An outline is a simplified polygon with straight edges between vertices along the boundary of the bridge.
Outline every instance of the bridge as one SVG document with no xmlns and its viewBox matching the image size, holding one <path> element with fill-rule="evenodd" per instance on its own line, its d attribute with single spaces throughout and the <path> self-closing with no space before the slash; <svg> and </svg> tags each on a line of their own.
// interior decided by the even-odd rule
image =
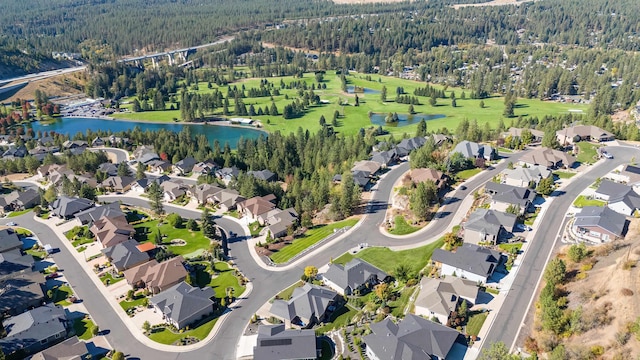
<svg viewBox="0 0 640 360">
<path fill-rule="evenodd" d="M 186 48 L 161 52 L 134 57 L 124 58 L 117 62 L 124 63 L 134 62 L 134 63 L 139 66 L 141 61 L 148 60 L 152 60 L 154 67 L 157 67 L 159 60 L 166 57 L 170 66 L 176 65 L 179 61 L 183 65 L 187 62 L 187 58 L 189 55 L 194 53 L 199 49 L 215 46 L 231 41 L 236 37 L 233 36 L 227 36 L 229 37 L 224 37 L 214 42 Z"/>
</svg>

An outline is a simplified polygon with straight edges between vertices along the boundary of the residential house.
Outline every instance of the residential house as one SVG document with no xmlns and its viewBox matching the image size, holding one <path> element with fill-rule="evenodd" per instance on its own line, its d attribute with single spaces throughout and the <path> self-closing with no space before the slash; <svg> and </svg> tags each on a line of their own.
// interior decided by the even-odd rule
<svg viewBox="0 0 640 360">
<path fill-rule="evenodd" d="M 66 166 L 64 165 L 55 164 L 52 164 L 48 165 L 42 165 L 37 168 L 37 172 L 40 177 L 45 178 L 49 176 L 51 171 L 57 170 L 61 168 L 66 168 Z"/>
<path fill-rule="evenodd" d="M 337 292 L 319 286 L 306 283 L 301 287 L 295 288 L 290 299 L 286 301 L 284 300 L 274 300 L 270 309 L 271 314 L 281 319 L 303 327 L 306 327 L 323 321 L 330 310 L 328 309 L 333 306 L 340 297 Z"/>
<path fill-rule="evenodd" d="M 40 197 L 40 193 L 36 190 L 32 188 L 28 188 L 27 190 L 21 191 L 15 191 L 5 196 L 4 199 L 7 203 L 6 208 L 15 211 L 19 211 L 35 207 L 35 206 L 40 204 L 41 200 Z"/>
<path fill-rule="evenodd" d="M 27 147 L 23 145 L 19 146 L 11 145 L 2 155 L 3 158 L 7 159 L 24 158 L 28 153 Z"/>
<path fill-rule="evenodd" d="M 390 150 L 381 152 L 373 153 L 371 160 L 373 162 L 379 164 L 380 168 L 385 168 L 390 166 L 394 164 L 399 160 L 399 156 L 395 149 Z"/>
<path fill-rule="evenodd" d="M 39 145 L 34 148 L 30 150 L 29 149 L 29 154 L 35 158 L 39 161 L 43 161 L 47 154 L 52 154 L 60 151 L 60 148 L 56 146 L 41 146 Z"/>
<path fill-rule="evenodd" d="M 352 173 L 353 177 L 354 183 L 358 185 L 360 188 L 365 189 L 370 185 L 371 179 L 367 174 L 366 172 L 362 171 L 355 171 Z M 338 178 L 334 177 L 334 181 L 336 180 L 341 183 L 341 175 L 337 175 L 335 175 L 340 177 Z"/>
<path fill-rule="evenodd" d="M 426 137 L 412 137 L 414 138 L 405 139 L 401 140 L 399 144 L 395 147 L 396 153 L 399 157 L 405 157 L 409 155 L 413 151 L 420 148 L 426 144 Z"/>
<path fill-rule="evenodd" d="M 238 203 L 247 200 L 239 194 L 236 190 L 230 189 L 223 189 L 213 195 L 214 203 L 218 205 L 220 209 L 224 212 L 230 211 L 236 209 Z"/>
<path fill-rule="evenodd" d="M 272 182 L 277 180 L 277 175 L 269 170 L 265 169 L 266 170 L 254 171 L 248 171 L 247 174 L 248 175 L 255 177 L 257 179 L 262 180 L 268 182 Z"/>
<path fill-rule="evenodd" d="M 92 201 L 82 198 L 74 197 L 70 197 L 63 195 L 57 198 L 50 206 L 52 215 L 56 216 L 63 219 L 69 219 L 79 212 L 86 210 L 94 206 L 94 204 Z"/>
<path fill-rule="evenodd" d="M 239 175 L 240 171 L 237 167 L 234 166 L 230 168 L 226 167 L 218 170 L 217 169 L 216 176 L 222 180 L 227 184 L 232 180 Z"/>
<path fill-rule="evenodd" d="M 117 176 L 118 172 L 118 166 L 115 164 L 108 162 L 100 164 L 97 170 L 99 172 L 101 172 L 105 174 L 109 177 Z"/>
<path fill-rule="evenodd" d="M 164 182 L 169 181 L 172 179 L 166 175 L 162 175 L 162 176 L 155 178 L 144 178 L 136 181 L 131 185 L 131 189 L 133 192 L 140 193 L 144 193 L 148 187 L 149 186 L 153 183 L 156 183 L 160 185 Z"/>
<path fill-rule="evenodd" d="M 91 226 L 98 220 L 103 217 L 108 217 L 112 218 L 125 215 L 121 210 L 119 201 L 87 209 L 74 215 L 80 221 L 83 226 L 88 224 Z"/>
<path fill-rule="evenodd" d="M 145 163 L 146 162 L 140 160 L 144 157 L 147 161 L 152 160 L 154 158 L 159 159 L 160 159 L 152 145 L 141 145 L 143 146 L 138 146 L 134 152 L 132 154 L 133 159 L 138 160 L 136 161 L 141 162 Z M 149 158 L 145 155 L 150 154 L 155 155 L 151 158 Z"/>
<path fill-rule="evenodd" d="M 502 133 L 502 138 L 506 138 L 510 136 L 514 138 L 522 138 L 523 130 L 528 130 L 531 135 L 532 143 L 540 143 L 544 135 L 544 131 L 534 129 L 518 128 L 512 127 L 507 131 Z"/>
<path fill-rule="evenodd" d="M 266 214 L 270 211 L 276 208 L 275 202 L 276 198 L 274 194 L 269 194 L 261 197 L 257 196 L 237 203 L 238 212 L 247 217 L 251 221 L 257 221 L 260 216 Z"/>
<path fill-rule="evenodd" d="M 26 254 L 23 255 L 21 251 L 17 249 L 11 251 L 0 253 L 0 279 L 15 275 L 19 273 L 28 272 L 33 269 L 35 262 L 33 256 Z"/>
<path fill-rule="evenodd" d="M 457 144 L 451 152 L 451 154 L 458 152 L 462 154 L 466 158 L 477 159 L 494 160 L 498 158 L 498 154 L 497 150 L 489 145 L 485 145 L 465 140 Z"/>
<path fill-rule="evenodd" d="M 327 271 L 321 276 L 325 284 L 342 295 L 351 295 L 355 293 L 362 293 L 367 289 L 371 290 L 375 286 L 389 279 L 389 275 L 380 269 L 361 259 L 355 258 L 344 265 L 331 263 Z"/>
<path fill-rule="evenodd" d="M 623 238 L 628 228 L 628 222 L 625 216 L 614 211 L 606 207 L 589 206 L 583 208 L 575 216 L 572 226 L 572 232 L 577 236 L 585 240 L 596 243 L 604 243 Z"/>
<path fill-rule="evenodd" d="M 595 192 L 594 197 L 600 199 L 607 201 L 607 206 L 611 209 L 621 214 L 628 216 L 634 215 L 636 211 L 640 209 L 640 195 L 635 191 L 633 187 L 623 184 L 607 180 L 602 180 L 598 188 Z"/>
<path fill-rule="evenodd" d="M 181 182 L 172 180 L 170 181 L 163 181 L 160 185 L 163 190 L 164 195 L 164 200 L 169 201 L 174 201 L 182 196 L 186 195 L 187 191 L 189 187 Z"/>
<path fill-rule="evenodd" d="M 533 207 L 533 203 L 537 195 L 535 191 L 527 187 L 519 187 L 490 181 L 485 186 L 485 193 L 489 194 L 492 200 L 491 205 L 491 209 L 502 212 L 506 212 L 511 207 L 518 210 L 519 215 L 530 211 Z"/>
<path fill-rule="evenodd" d="M 25 310 L 42 305 L 45 300 L 45 295 L 41 285 L 45 279 L 42 274 L 32 269 L 33 259 L 28 259 L 29 256 L 22 256 L 15 252 L 0 254 L 2 260 L 0 264 L 0 295 L 0 312 L 14 315 L 23 313 Z"/>
<path fill-rule="evenodd" d="M 211 203 L 215 202 L 213 198 L 215 194 L 219 193 L 222 189 L 216 186 L 208 184 L 199 184 L 192 188 L 187 192 L 189 196 L 199 204 L 202 205 L 207 203 Z"/>
<path fill-rule="evenodd" d="M 147 165 L 153 161 L 156 160 L 161 160 L 158 154 L 152 151 L 143 151 L 140 156 L 135 158 L 138 163 L 141 163 Z"/>
<path fill-rule="evenodd" d="M 445 188 L 447 183 L 447 179 L 444 173 L 440 171 L 432 169 L 426 168 L 412 169 L 409 175 L 410 181 L 416 184 L 430 180 L 434 182 L 439 191 Z"/>
<path fill-rule="evenodd" d="M 7 356 L 21 350 L 26 354 L 39 351 L 47 347 L 64 339 L 67 333 L 67 319 L 63 308 L 52 304 L 48 304 L 9 318 L 2 322 L 3 327 L 8 335 L 4 338 L 0 339 L 0 347 Z"/>
<path fill-rule="evenodd" d="M 472 306 L 476 303 L 479 290 L 477 284 L 472 281 L 453 276 L 449 276 L 444 278 L 438 279 L 427 277 L 423 277 L 420 283 L 420 292 L 415 301 L 414 311 L 416 315 L 424 316 L 428 318 L 437 318 L 440 323 L 446 325 L 450 319 L 451 313 L 456 311 L 461 301 L 467 301 Z"/>
<path fill-rule="evenodd" d="M 458 247 L 456 253 L 440 249 L 436 249 L 432 255 L 432 262 L 436 263 L 440 268 L 440 272 L 441 276 L 455 276 L 476 282 L 483 283 L 487 282 L 501 262 L 502 256 L 499 252 L 472 244 L 465 243 L 463 246 Z"/>
<path fill-rule="evenodd" d="M 180 175 L 185 175 L 191 173 L 194 166 L 198 162 L 192 157 L 188 156 L 174 164 L 173 167 L 176 173 Z"/>
<path fill-rule="evenodd" d="M 187 272 L 183 264 L 184 260 L 182 256 L 176 256 L 160 263 L 155 260 L 148 261 L 137 266 L 124 271 L 124 276 L 128 284 L 135 288 L 146 288 L 153 294 L 158 294 L 172 287 L 185 280 Z"/>
<path fill-rule="evenodd" d="M 95 235 L 97 240 L 102 244 L 103 248 L 110 248 L 131 238 L 135 232 L 133 226 L 128 223 L 124 215 L 118 215 L 120 216 L 108 217 L 102 217 L 98 220 L 94 222 L 90 229 L 91 232 Z"/>
<path fill-rule="evenodd" d="M 124 271 L 149 261 L 149 255 L 139 250 L 137 241 L 130 239 L 129 239 L 110 247 L 103 249 L 102 253 L 106 256 L 117 271 Z"/>
<path fill-rule="evenodd" d="M 451 143 L 452 142 L 452 138 L 450 136 L 442 134 L 433 134 L 431 135 L 426 137 L 427 139 L 430 137 L 432 138 L 436 147 L 439 147 L 447 143 Z"/>
<path fill-rule="evenodd" d="M 89 351 L 85 342 L 80 340 L 77 336 L 74 336 L 60 343 L 42 351 L 34 355 L 30 360 L 82 360 L 87 359 Z"/>
<path fill-rule="evenodd" d="M 473 212 L 468 219 L 463 225 L 465 242 L 476 244 L 480 242 L 490 242 L 496 244 L 502 240 L 509 237 L 515 226 L 517 219 L 516 215 L 489 209 L 480 208 Z"/>
<path fill-rule="evenodd" d="M 298 215 L 294 208 L 290 208 L 283 210 L 276 208 L 267 213 L 263 218 L 262 222 L 268 225 L 262 230 L 270 232 L 273 238 L 278 238 L 286 235 L 289 227 L 293 226 L 297 223 L 298 219 Z"/>
<path fill-rule="evenodd" d="M 104 180 L 100 185 L 103 188 L 109 191 L 126 192 L 130 190 L 135 180 L 132 176 L 113 176 Z"/>
<path fill-rule="evenodd" d="M 412 314 L 408 314 L 397 325 L 389 318 L 370 325 L 371 333 L 363 338 L 366 345 L 366 356 L 372 360 L 396 360 L 400 359 L 423 360 L 444 360 L 453 347 L 460 334 L 452 329 Z"/>
<path fill-rule="evenodd" d="M 172 170 L 172 166 L 170 162 L 162 160 L 152 160 L 147 163 L 146 162 L 146 167 L 152 172 L 156 174 L 163 174 Z"/>
<path fill-rule="evenodd" d="M 582 141 L 587 141 L 602 142 L 615 140 L 615 136 L 611 133 L 593 125 L 577 125 L 558 130 L 556 133 L 559 143 L 564 146 L 564 145 L 576 143 Z"/>
<path fill-rule="evenodd" d="M 193 287 L 185 282 L 181 282 L 176 285 L 154 296 L 150 299 L 150 303 L 159 311 L 163 314 L 163 319 L 172 324 L 177 328 L 181 329 L 204 318 L 212 313 L 214 303 L 211 299 L 216 295 L 212 287 L 201 288 Z"/>
<path fill-rule="evenodd" d="M 606 175 L 605 177 L 614 181 L 622 183 L 636 187 L 640 182 L 640 167 L 628 164 L 624 164 L 618 169 Z"/>
<path fill-rule="evenodd" d="M 207 160 L 203 162 L 199 162 L 193 166 L 192 172 L 197 175 L 209 175 L 214 174 L 214 173 L 219 167 L 214 161 L 210 160 Z"/>
<path fill-rule="evenodd" d="M 373 177 L 377 175 L 381 168 L 380 164 L 373 161 L 363 160 L 361 161 L 357 161 L 351 169 L 352 173 L 358 172 L 362 172 L 362 175 L 369 177 Z"/>
<path fill-rule="evenodd" d="M 93 147 L 100 147 L 105 146 L 105 141 L 100 137 L 96 137 L 96 138 L 92 140 L 91 145 Z"/>
<path fill-rule="evenodd" d="M 571 168 L 576 161 L 575 157 L 567 153 L 558 150 L 542 147 L 524 154 L 520 158 L 520 163 L 529 166 L 544 166 L 550 169 Z"/>
<path fill-rule="evenodd" d="M 110 135 L 108 139 L 108 140 L 113 146 L 120 145 L 132 145 L 132 142 L 127 138 L 118 137 L 114 135 Z"/>
<path fill-rule="evenodd" d="M 528 167 L 523 167 L 519 166 L 512 169 L 505 169 L 502 173 L 502 180 L 505 184 L 513 186 L 535 188 L 541 180 L 552 176 L 552 172 L 545 166 L 537 165 L 533 165 Z"/>
<path fill-rule="evenodd" d="M 0 231 L 0 253 L 3 253 L 15 250 L 20 250 L 23 244 L 14 230 L 10 228 L 6 228 L 1 230 Z"/>
<path fill-rule="evenodd" d="M 307 359 L 314 360 L 319 357 L 317 346 L 315 330 L 309 329 L 286 329 L 284 324 L 277 325 L 259 325 L 256 345 L 253 349 L 253 360 L 292 360 Z"/>
<path fill-rule="evenodd" d="M 86 141 L 78 140 L 68 140 L 63 143 L 63 148 L 68 150 L 73 149 L 82 148 L 86 149 L 88 147 L 88 143 Z"/>
</svg>

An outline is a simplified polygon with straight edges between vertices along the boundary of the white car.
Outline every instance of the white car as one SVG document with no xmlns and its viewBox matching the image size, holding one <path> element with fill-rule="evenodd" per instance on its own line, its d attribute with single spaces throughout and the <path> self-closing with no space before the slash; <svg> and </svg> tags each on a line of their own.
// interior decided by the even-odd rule
<svg viewBox="0 0 640 360">
<path fill-rule="evenodd" d="M 612 155 L 609 153 L 605 151 L 603 151 L 602 154 L 605 158 L 609 159 L 613 159 L 614 158 L 613 155 Z"/>
<path fill-rule="evenodd" d="M 13 222 L 9 222 L 8 224 L 7 222 L 7 226 L 17 226 L 17 223 Z"/>
<path fill-rule="evenodd" d="M 523 224 L 517 224 L 516 227 L 518 230 L 525 231 L 530 231 L 533 229 L 527 225 Z"/>
</svg>

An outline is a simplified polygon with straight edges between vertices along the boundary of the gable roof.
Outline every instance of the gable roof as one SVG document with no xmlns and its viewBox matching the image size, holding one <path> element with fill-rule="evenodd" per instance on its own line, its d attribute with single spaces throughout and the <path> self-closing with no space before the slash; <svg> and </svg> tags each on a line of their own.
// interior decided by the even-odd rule
<svg viewBox="0 0 640 360">
<path fill-rule="evenodd" d="M 382 281 L 389 276 L 387 273 L 365 261 L 358 258 L 354 258 L 346 264 L 344 266 L 339 264 L 331 263 L 327 271 L 323 276 L 325 278 L 343 289 L 349 287 L 354 290 L 367 282 L 370 277 L 376 276 L 379 281 Z"/>
<path fill-rule="evenodd" d="M 270 311 L 273 315 L 289 320 L 294 320 L 296 317 L 304 321 L 310 321 L 313 317 L 321 318 L 324 314 L 331 303 L 335 300 L 338 294 L 330 289 L 306 283 L 302 287 L 298 287 L 294 289 L 291 299 L 287 301 L 283 300 L 275 300 L 272 304 Z"/>
<path fill-rule="evenodd" d="M 187 173 L 191 171 L 197 162 L 193 157 L 188 156 L 174 164 L 174 166 L 178 168 L 182 171 Z"/>
<path fill-rule="evenodd" d="M 33 256 L 26 254 L 24 255 L 18 250 L 17 250 L 0 253 L 0 279 L 10 275 L 15 274 L 19 272 L 31 270 L 35 262 Z"/>
<path fill-rule="evenodd" d="M 620 237 L 624 234 L 627 221 L 625 216 L 612 210 L 607 207 L 588 206 L 583 208 L 580 212 L 575 215 L 574 226 L 581 227 L 598 227 Z"/>
<path fill-rule="evenodd" d="M 61 307 L 49 304 L 34 309 L 8 319 L 3 322 L 3 326 L 7 332 L 7 337 L 0 339 L 0 347 L 7 353 L 11 353 L 21 348 L 28 347 L 42 340 L 59 333 L 65 333 L 65 328 L 64 323 L 66 320 L 65 310 Z"/>
<path fill-rule="evenodd" d="M 178 323 L 181 323 L 190 319 L 193 315 L 198 313 L 204 309 L 209 308 L 213 309 L 213 301 L 210 299 L 215 296 L 214 290 L 210 287 L 201 288 L 193 287 L 185 282 L 182 282 L 152 297 L 149 301 L 159 308 L 161 312 L 171 319 Z"/>
<path fill-rule="evenodd" d="M 562 163 L 563 166 L 570 167 L 576 162 L 576 158 L 569 154 L 561 151 L 544 147 L 542 147 L 527 153 L 521 156 L 520 161 L 530 164 L 535 165 L 540 165 L 548 167 L 554 167 L 557 163 Z"/>
<path fill-rule="evenodd" d="M 480 232 L 496 236 L 498 235 L 501 228 L 503 228 L 510 232 L 514 230 L 513 229 L 517 220 L 517 215 L 506 213 L 494 210 L 480 208 L 473 212 L 469 217 L 466 223 L 464 223 L 463 228 Z"/>
<path fill-rule="evenodd" d="M 422 306 L 427 308 L 437 314 L 443 314 L 448 316 L 450 312 L 455 311 L 457 306 L 459 297 L 466 298 L 475 303 L 478 295 L 479 289 L 473 281 L 451 276 L 448 276 L 443 279 L 436 279 L 428 277 L 423 277 L 420 283 L 420 292 L 415 301 L 416 306 Z"/>
<path fill-rule="evenodd" d="M 254 171 L 248 171 L 247 174 L 252 176 L 258 179 L 263 180 L 269 182 L 276 180 L 276 174 L 270 171 L 270 170 L 264 169 L 266 170 Z"/>
<path fill-rule="evenodd" d="M 528 205 L 533 202 L 537 195 L 535 191 L 526 187 L 519 187 L 505 184 L 497 183 L 490 181 L 485 186 L 485 190 L 491 194 L 494 201 L 515 205 L 519 205 L 523 209 Z"/>
<path fill-rule="evenodd" d="M 134 285 L 140 281 L 144 282 L 146 287 L 153 290 L 154 293 L 160 292 L 168 286 L 172 285 L 185 279 L 188 274 L 183 264 L 184 260 L 182 256 L 177 256 L 163 262 L 159 263 L 155 259 L 132 268 L 125 271 L 124 275 L 130 285 Z"/>
<path fill-rule="evenodd" d="M 578 125 L 559 130 L 556 133 L 557 135 L 570 138 L 575 138 L 573 137 L 578 136 L 584 139 L 589 138 L 597 140 L 603 138 L 612 138 L 615 136 L 613 134 L 598 127 L 591 125 Z"/>
<path fill-rule="evenodd" d="M 418 168 L 411 170 L 410 175 L 409 175 L 412 182 L 417 183 L 426 182 L 424 181 L 432 180 L 436 185 L 436 186 L 440 187 L 444 184 L 443 180 L 444 176 L 443 172 L 434 169 L 426 168 Z"/>
<path fill-rule="evenodd" d="M 461 269 L 473 274 L 484 276 L 488 276 L 499 262 L 501 255 L 499 252 L 472 244 L 466 243 L 456 249 L 458 250 L 454 253 L 440 249 L 436 249 L 432 256 L 432 261 L 449 265 L 455 268 Z"/>
<path fill-rule="evenodd" d="M 491 154 L 495 153 L 495 149 L 490 146 L 464 140 L 457 144 L 451 152 L 452 154 L 456 152 L 461 153 L 464 157 L 469 158 L 485 158 L 491 156 Z"/>
<path fill-rule="evenodd" d="M 358 161 L 354 163 L 353 167 L 351 169 L 352 172 L 362 171 L 367 175 L 365 176 L 370 176 L 376 173 L 380 170 L 381 166 L 380 163 L 374 161 L 362 160 L 363 161 Z"/>
<path fill-rule="evenodd" d="M 425 145 L 426 141 L 426 138 L 422 137 L 412 137 L 414 138 L 404 139 L 396 146 L 397 149 L 401 149 L 408 154 L 408 153 Z"/>
<path fill-rule="evenodd" d="M 374 153 L 372 156 L 371 161 L 377 163 L 381 165 L 388 165 L 390 164 L 397 158 L 398 154 L 396 150 L 395 149 L 391 149 L 391 150 L 380 152 Z"/>
<path fill-rule="evenodd" d="M 118 202 L 114 202 L 108 204 L 88 209 L 77 213 L 75 216 L 82 224 L 86 224 L 94 222 L 98 220 L 103 217 L 111 217 L 124 216 L 124 214 L 120 208 L 120 204 Z"/>
<path fill-rule="evenodd" d="M 51 206 L 53 214 L 60 217 L 69 217 L 94 206 L 93 202 L 87 199 L 74 197 L 70 197 L 63 195 L 55 200 Z"/>
<path fill-rule="evenodd" d="M 257 196 L 243 201 L 238 203 L 238 207 L 239 206 L 246 208 L 249 212 L 255 216 L 265 214 L 277 206 L 271 201 L 276 199 L 274 195 L 270 194 L 262 197 Z"/>
<path fill-rule="evenodd" d="M 117 165 L 109 162 L 105 163 L 100 164 L 97 170 L 101 172 L 105 173 L 109 176 L 116 176 L 118 168 Z"/>
<path fill-rule="evenodd" d="M 87 344 L 79 339 L 76 335 L 68 339 L 41 352 L 34 355 L 30 360 L 81 360 L 88 352 Z"/>
<path fill-rule="evenodd" d="M 373 333 L 364 337 L 364 341 L 379 360 L 431 360 L 431 354 L 445 359 L 460 333 L 452 329 L 409 313 L 400 323 L 396 325 L 389 317 L 378 323 L 371 323 L 370 328 Z"/>
<path fill-rule="evenodd" d="M 127 240 L 135 230 L 127 221 L 125 215 L 121 215 L 113 217 L 102 217 L 91 226 L 90 231 L 95 235 L 97 240 L 106 248 L 114 246 Z"/>
<path fill-rule="evenodd" d="M 257 343 L 253 350 L 254 360 L 270 360 L 293 359 L 315 359 L 317 355 L 316 350 L 316 338 L 315 331 L 311 329 L 300 330 L 296 329 L 286 329 L 283 323 L 278 325 L 259 325 L 258 330 Z"/>
<path fill-rule="evenodd" d="M 140 264 L 149 260 L 149 255 L 141 251 L 137 248 L 138 242 L 134 240 L 129 239 L 115 245 L 102 250 L 103 254 L 108 258 L 118 271 L 123 271 Z"/>
<path fill-rule="evenodd" d="M 16 308 L 16 304 L 21 304 L 18 306 L 24 306 L 36 300 L 44 299 L 44 293 L 40 284 L 44 280 L 41 273 L 28 269 L 24 269 L 17 273 L 13 273 L 0 279 L 0 304 L 0 312 L 11 311 Z"/>
<path fill-rule="evenodd" d="M 221 177 L 233 177 L 237 176 L 240 172 L 240 170 L 235 166 L 231 167 L 226 167 L 221 169 L 217 171 L 217 174 Z"/>
<path fill-rule="evenodd" d="M 100 186 L 116 189 L 122 190 L 130 185 L 135 182 L 135 178 L 128 176 L 111 176 L 103 181 Z"/>
<path fill-rule="evenodd" d="M 522 137 L 522 134 L 524 130 L 529 130 L 533 138 L 542 138 L 544 135 L 544 131 L 534 129 L 510 127 L 507 131 L 502 134 L 503 137 L 511 136 L 514 137 Z"/>
<path fill-rule="evenodd" d="M 9 228 L 4 229 L 0 230 L 0 253 L 13 249 L 22 247 L 22 243 L 19 238 L 17 234 L 13 229 Z"/>
<path fill-rule="evenodd" d="M 519 166 L 512 169 L 506 169 L 502 172 L 506 178 L 520 181 L 524 183 L 528 183 L 532 181 L 538 182 L 541 179 L 547 178 L 551 175 L 551 171 L 547 167 L 539 165 L 533 165 L 529 167 L 521 167 Z"/>
<path fill-rule="evenodd" d="M 218 192 L 222 191 L 222 188 L 213 185 L 207 184 L 196 185 L 193 189 L 193 195 L 198 201 L 198 202 L 202 203 L 206 202 L 209 198 L 214 196 Z"/>
</svg>

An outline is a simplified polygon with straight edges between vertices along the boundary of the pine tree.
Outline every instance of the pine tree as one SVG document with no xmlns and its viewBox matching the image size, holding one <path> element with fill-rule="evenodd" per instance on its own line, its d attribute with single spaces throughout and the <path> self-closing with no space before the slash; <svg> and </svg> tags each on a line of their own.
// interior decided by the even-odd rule
<svg viewBox="0 0 640 360">
<path fill-rule="evenodd" d="M 149 195 L 149 200 L 150 206 L 152 210 L 156 215 L 160 215 L 164 214 L 163 199 L 164 195 L 161 186 L 156 182 L 152 182 L 147 191 L 148 197 Z"/>
</svg>

